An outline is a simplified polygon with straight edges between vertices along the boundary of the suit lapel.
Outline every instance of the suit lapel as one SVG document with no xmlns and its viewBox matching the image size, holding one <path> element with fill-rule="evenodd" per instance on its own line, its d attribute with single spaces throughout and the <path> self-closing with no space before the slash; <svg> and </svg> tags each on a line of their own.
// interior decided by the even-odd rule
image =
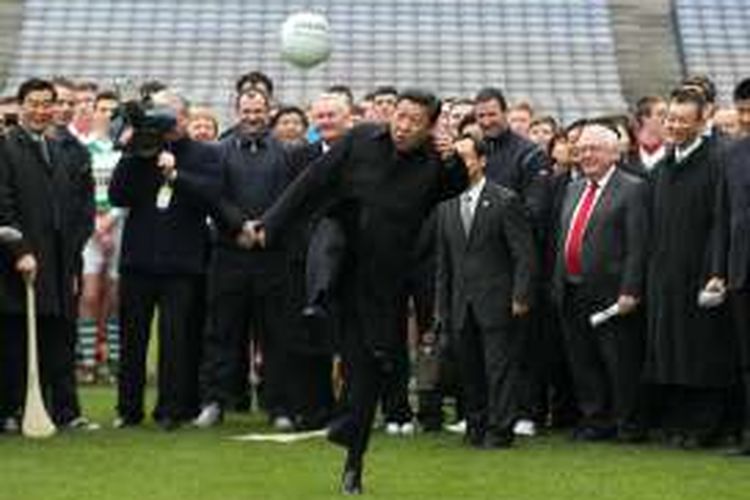
<svg viewBox="0 0 750 500">
<path fill-rule="evenodd" d="M 561 227 L 563 230 L 561 236 L 563 246 L 565 241 L 570 230 L 570 225 L 576 208 L 582 195 L 586 183 L 580 179 L 569 184 L 567 188 L 567 194 L 564 198 L 561 220 Z"/>
<path fill-rule="evenodd" d="M 617 186 L 620 181 L 620 171 L 616 169 L 607 183 L 598 199 L 596 204 L 590 217 L 584 233 L 584 241 L 588 238 L 589 234 L 594 231 L 601 218 L 611 205 L 613 197 L 617 191 Z"/>
</svg>

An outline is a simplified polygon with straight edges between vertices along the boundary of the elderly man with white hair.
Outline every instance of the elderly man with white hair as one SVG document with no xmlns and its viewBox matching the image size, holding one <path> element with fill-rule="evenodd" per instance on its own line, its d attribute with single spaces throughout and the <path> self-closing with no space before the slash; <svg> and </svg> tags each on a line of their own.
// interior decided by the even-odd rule
<svg viewBox="0 0 750 500">
<path fill-rule="evenodd" d="M 644 437 L 637 410 L 643 345 L 640 308 L 644 279 L 648 219 L 647 210 L 647 188 L 645 182 L 617 168 L 618 138 L 615 132 L 602 125 L 587 125 L 577 143 L 583 177 L 569 184 L 563 204 L 560 219 L 554 280 L 556 295 L 562 314 L 564 334 L 581 416 L 574 438 L 589 441 L 612 439 L 634 440 Z M 607 310 L 612 316 L 596 325 L 591 316 Z"/>
</svg>

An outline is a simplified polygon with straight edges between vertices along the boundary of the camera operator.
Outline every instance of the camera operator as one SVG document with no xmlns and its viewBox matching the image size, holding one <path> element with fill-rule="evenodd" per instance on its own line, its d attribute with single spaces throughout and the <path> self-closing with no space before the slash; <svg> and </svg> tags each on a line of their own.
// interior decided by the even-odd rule
<svg viewBox="0 0 750 500">
<path fill-rule="evenodd" d="M 202 322 L 204 272 L 209 248 L 209 238 L 206 220 L 212 200 L 219 196 L 218 148 L 191 140 L 187 135 L 188 105 L 184 98 L 166 89 L 153 95 L 154 110 L 146 110 L 139 121 L 132 123 L 132 135 L 114 172 L 108 191 L 112 205 L 129 209 L 123 232 L 120 268 L 120 298 L 121 362 L 118 382 L 117 427 L 138 425 L 143 419 L 143 403 L 147 349 L 151 323 L 155 308 L 159 308 L 158 339 L 159 343 L 158 380 L 158 397 L 153 417 L 163 429 L 171 430 L 195 416 L 197 409 L 197 371 L 199 338 Z M 157 143 L 158 147 L 145 150 L 137 148 L 139 134 L 156 134 L 164 122 L 165 110 L 172 110 L 175 122 L 173 128 L 161 135 L 161 141 L 145 141 L 150 144 Z"/>
</svg>

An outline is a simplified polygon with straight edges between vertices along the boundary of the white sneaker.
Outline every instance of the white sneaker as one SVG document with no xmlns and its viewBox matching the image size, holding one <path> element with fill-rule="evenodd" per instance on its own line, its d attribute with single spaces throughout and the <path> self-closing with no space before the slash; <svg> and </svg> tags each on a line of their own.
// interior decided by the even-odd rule
<svg viewBox="0 0 750 500">
<path fill-rule="evenodd" d="M 219 424 L 222 418 L 222 411 L 220 405 L 214 401 L 203 407 L 200 414 L 193 421 L 193 426 L 200 428 L 208 428 Z"/>
<path fill-rule="evenodd" d="M 2 423 L 2 428 L 4 432 L 9 433 L 16 433 L 20 432 L 20 424 L 18 419 L 14 417 L 7 417 Z"/>
<path fill-rule="evenodd" d="M 410 422 L 405 422 L 407 423 L 403 423 L 400 427 L 400 434 L 404 436 L 412 436 L 415 434 L 416 430 L 414 423 Z"/>
<path fill-rule="evenodd" d="M 398 436 L 400 433 L 400 427 L 398 423 L 394 422 L 388 422 L 385 427 L 385 431 L 387 435 L 392 436 Z"/>
<path fill-rule="evenodd" d="M 513 428 L 513 432 L 516 436 L 533 437 L 537 435 L 536 426 L 534 422 L 530 420 L 526 419 L 522 419 L 517 421 Z"/>
<path fill-rule="evenodd" d="M 287 432 L 292 431 L 294 427 L 293 423 L 289 417 L 285 416 L 279 416 L 274 419 L 273 423 L 273 427 L 277 430 L 281 432 Z"/>
<path fill-rule="evenodd" d="M 466 434 L 467 424 L 466 420 L 462 420 L 454 424 L 445 425 L 445 430 L 452 433 L 461 434 Z"/>
</svg>

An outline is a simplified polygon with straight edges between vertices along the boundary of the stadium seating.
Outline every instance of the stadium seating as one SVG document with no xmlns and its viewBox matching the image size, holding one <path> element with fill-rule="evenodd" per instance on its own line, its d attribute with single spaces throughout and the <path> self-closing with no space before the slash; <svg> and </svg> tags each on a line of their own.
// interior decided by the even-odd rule
<svg viewBox="0 0 750 500">
<path fill-rule="evenodd" d="M 685 68 L 688 73 L 707 73 L 714 79 L 718 87 L 720 100 L 729 102 L 734 85 L 747 75 L 750 64 L 750 6 L 746 0 L 676 0 L 676 12 L 680 37 L 682 44 Z"/>
<path fill-rule="evenodd" d="M 283 101 L 299 101 L 316 94 L 328 83 L 347 83 L 360 95 L 379 84 L 394 83 L 400 87 L 418 84 L 432 87 L 444 95 L 472 95 L 482 86 L 491 84 L 503 87 L 512 98 L 529 98 L 542 110 L 570 119 L 584 114 L 624 109 L 607 4 L 600 0 L 371 0 L 354 2 L 349 0 L 165 0 L 155 1 L 79 0 L 27 0 L 17 58 L 11 70 L 10 86 L 31 75 L 66 75 L 89 78 L 105 83 L 116 78 L 161 78 L 174 83 L 195 99 L 215 105 L 225 117 L 229 112 L 232 82 L 237 75 L 252 68 L 266 71 L 276 80 Z M 286 16 L 305 5 L 326 14 L 332 27 L 334 51 L 329 62 L 306 72 L 282 62 L 279 53 L 279 28 Z"/>
</svg>

